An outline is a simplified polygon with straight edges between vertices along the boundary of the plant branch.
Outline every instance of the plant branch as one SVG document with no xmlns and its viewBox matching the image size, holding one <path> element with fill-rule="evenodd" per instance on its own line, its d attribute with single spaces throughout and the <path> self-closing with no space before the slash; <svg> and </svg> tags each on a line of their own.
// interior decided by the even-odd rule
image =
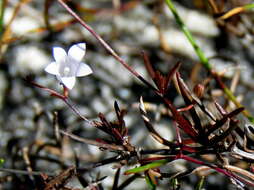
<svg viewBox="0 0 254 190">
<path fill-rule="evenodd" d="M 94 140 L 87 139 L 79 137 L 75 135 L 62 130 L 60 130 L 60 133 L 69 137 L 72 139 L 73 139 L 77 141 L 91 145 L 97 146 L 97 147 L 113 150 L 122 151 L 125 149 L 121 146 L 108 144 L 98 142 Z"/>
</svg>

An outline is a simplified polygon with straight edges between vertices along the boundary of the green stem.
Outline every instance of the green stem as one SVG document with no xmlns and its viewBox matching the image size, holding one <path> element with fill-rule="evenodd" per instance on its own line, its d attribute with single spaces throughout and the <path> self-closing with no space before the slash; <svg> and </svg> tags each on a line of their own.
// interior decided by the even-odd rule
<svg viewBox="0 0 254 190">
<path fill-rule="evenodd" d="M 4 16 L 5 2 L 5 0 L 1 0 L 0 3 L 0 37 L 2 35 L 3 31 L 3 30 L 4 20 L 3 22 Z"/>
<path fill-rule="evenodd" d="M 188 29 L 178 14 L 178 13 L 171 0 L 165 0 L 168 6 L 173 14 L 175 18 L 177 23 L 180 27 L 189 41 L 193 47 L 195 51 L 202 63 L 205 67 L 206 69 L 211 70 L 212 68 L 212 66 L 209 62 L 201 48 L 198 46 L 190 31 Z"/>
<path fill-rule="evenodd" d="M 246 8 L 246 10 L 254 8 L 254 3 L 253 3 L 251 4 L 250 4 L 243 6 L 245 10 Z"/>
<path fill-rule="evenodd" d="M 195 189 L 196 190 L 202 190 L 203 186 L 204 186 L 205 176 L 201 176 L 201 178 L 198 183 Z"/>
</svg>

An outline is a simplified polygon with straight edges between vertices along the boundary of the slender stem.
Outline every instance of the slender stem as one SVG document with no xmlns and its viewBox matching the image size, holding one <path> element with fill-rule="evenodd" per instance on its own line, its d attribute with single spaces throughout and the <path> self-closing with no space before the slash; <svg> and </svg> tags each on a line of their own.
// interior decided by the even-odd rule
<svg viewBox="0 0 254 190">
<path fill-rule="evenodd" d="M 210 71 L 212 75 L 215 79 L 216 81 L 223 90 L 224 92 L 231 101 L 239 108 L 244 107 L 241 103 L 239 103 L 237 99 L 233 94 L 230 89 L 226 87 L 219 76 L 215 73 L 211 71 Z M 250 114 L 248 110 L 244 109 L 246 110 L 243 110 L 242 112 L 249 121 L 254 124 L 254 117 Z"/>
<path fill-rule="evenodd" d="M 114 178 L 113 187 L 112 185 L 112 190 L 117 190 L 117 188 L 119 181 L 120 174 L 121 168 L 118 168 L 115 174 Z"/>
<path fill-rule="evenodd" d="M 250 9 L 254 8 L 254 3 L 250 4 L 248 4 L 242 7 L 245 7 L 243 8 L 247 10 Z"/>
<path fill-rule="evenodd" d="M 202 161 L 194 159 L 194 158 L 184 155 L 180 155 L 179 159 L 183 159 L 187 161 L 189 161 L 195 163 L 199 165 L 204 165 L 209 167 L 217 171 L 218 172 L 223 174 L 234 179 L 235 180 L 239 183 L 239 181 L 249 185 L 252 186 L 254 186 L 254 183 L 247 180 L 246 179 L 236 175 L 230 171 L 226 170 L 227 169 L 219 168 L 218 166 L 206 163 Z"/>
<path fill-rule="evenodd" d="M 2 35 L 4 28 L 4 13 L 6 2 L 6 0 L 1 0 L 0 3 L 0 37 Z"/>
<path fill-rule="evenodd" d="M 117 190 L 121 190 L 125 188 L 126 187 L 140 176 L 139 174 L 135 174 L 133 175 L 129 178 L 127 179 L 120 185 L 119 186 L 117 189 Z"/>
<path fill-rule="evenodd" d="M 204 185 L 205 180 L 205 176 L 201 176 L 201 178 L 196 187 L 195 190 L 202 190 Z"/>
<path fill-rule="evenodd" d="M 250 9 L 254 8 L 254 3 L 252 4 L 248 4 L 244 6 L 236 7 L 230 10 L 220 17 L 217 19 L 222 19 L 224 20 L 229 18 L 240 13 L 244 11 L 246 11 Z"/>
<path fill-rule="evenodd" d="M 80 137 L 65 131 L 61 130 L 60 129 L 60 133 L 69 137 L 77 141 L 91 145 L 97 146 L 103 148 L 113 150 L 122 151 L 125 149 L 121 146 L 108 144 L 98 142 L 94 140 L 83 138 Z"/>
<path fill-rule="evenodd" d="M 70 100 L 66 98 L 61 99 L 72 109 L 74 113 L 76 113 L 79 117 L 85 121 L 90 125 L 93 126 L 92 121 L 91 121 L 80 113 L 80 111 L 76 108 L 74 104 L 71 104 Z"/>
<path fill-rule="evenodd" d="M 80 111 L 76 108 L 74 104 L 72 104 L 70 99 L 68 97 L 68 91 L 66 87 L 64 87 L 64 90 L 63 95 L 52 89 L 47 88 L 30 80 L 31 79 L 26 78 L 25 81 L 29 83 L 38 88 L 40 88 L 48 92 L 52 96 L 54 96 L 64 101 L 73 111 L 75 113 L 82 119 L 88 123 L 89 125 L 93 126 L 93 122 L 91 121 L 80 113 Z"/>
<path fill-rule="evenodd" d="M 245 176 L 253 180 L 254 182 L 254 174 L 248 171 L 238 167 L 230 165 L 225 165 L 224 167 L 229 170 L 233 172 L 235 172 L 241 174 L 243 176 Z"/>
<path fill-rule="evenodd" d="M 53 176 L 57 174 L 52 173 L 39 171 L 35 171 L 29 172 L 24 170 L 12 169 L 4 168 L 0 168 L 1 173 L 2 172 L 5 172 L 17 174 L 26 175 L 41 175 L 43 173 L 47 174 L 49 176 Z"/>
<path fill-rule="evenodd" d="M 212 66 L 209 62 L 201 48 L 198 46 L 190 31 L 188 29 L 180 17 L 178 13 L 171 0 L 165 0 L 168 6 L 172 12 L 175 18 L 177 23 L 180 27 L 184 33 L 187 38 L 190 42 L 197 54 L 203 65 L 209 70 L 213 69 L 212 68 Z"/>
</svg>

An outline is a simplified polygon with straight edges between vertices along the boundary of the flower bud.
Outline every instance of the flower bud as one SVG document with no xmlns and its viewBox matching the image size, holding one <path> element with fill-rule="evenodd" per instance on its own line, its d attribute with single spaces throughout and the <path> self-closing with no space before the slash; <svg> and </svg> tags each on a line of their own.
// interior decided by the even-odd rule
<svg viewBox="0 0 254 190">
<path fill-rule="evenodd" d="M 194 86 L 193 91 L 195 95 L 199 98 L 203 97 L 204 93 L 204 85 L 200 84 L 198 84 Z"/>
</svg>

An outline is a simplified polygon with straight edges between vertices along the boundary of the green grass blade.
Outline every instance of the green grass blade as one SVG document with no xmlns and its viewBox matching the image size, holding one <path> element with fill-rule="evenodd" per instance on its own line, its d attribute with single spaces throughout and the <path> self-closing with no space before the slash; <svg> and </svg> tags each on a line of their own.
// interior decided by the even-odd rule
<svg viewBox="0 0 254 190">
<path fill-rule="evenodd" d="M 202 190 L 202 189 L 204 185 L 205 180 L 205 176 L 202 176 L 197 185 L 195 189 L 196 190 Z"/>
<path fill-rule="evenodd" d="M 0 158 L 0 166 L 1 168 L 4 162 L 4 159 Z"/>
<path fill-rule="evenodd" d="M 149 169 L 156 168 L 162 165 L 164 165 L 168 163 L 170 161 L 166 159 L 164 159 L 162 160 L 155 161 L 153 162 L 148 164 L 135 168 L 125 171 L 125 173 L 123 174 L 127 175 L 135 173 L 143 172 Z"/>
<path fill-rule="evenodd" d="M 4 16 L 5 4 L 5 0 L 1 0 L 0 3 L 0 37 L 2 35 L 4 27 Z"/>
<path fill-rule="evenodd" d="M 247 10 L 254 8 L 254 3 L 246 5 L 245 4 L 244 9 Z"/>
<path fill-rule="evenodd" d="M 147 185 L 148 183 L 149 189 L 154 190 L 156 190 L 156 186 L 149 177 L 147 174 L 145 178 Z"/>
<path fill-rule="evenodd" d="M 177 23 L 180 27 L 189 41 L 193 47 L 200 60 L 205 67 L 206 68 L 209 70 L 213 69 L 212 68 L 212 66 L 209 62 L 201 48 L 198 46 L 190 31 L 188 29 L 180 17 L 178 13 L 171 0 L 165 0 L 168 6 L 173 14 L 175 18 Z"/>
</svg>

